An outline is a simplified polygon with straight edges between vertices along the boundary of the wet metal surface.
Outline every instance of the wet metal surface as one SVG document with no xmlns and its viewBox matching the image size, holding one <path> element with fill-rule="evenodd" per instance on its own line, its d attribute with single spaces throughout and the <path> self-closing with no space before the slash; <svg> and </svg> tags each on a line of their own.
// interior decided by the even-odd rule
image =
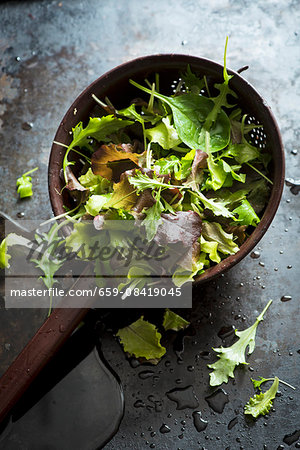
<svg viewBox="0 0 300 450">
<path fill-rule="evenodd" d="M 200 1 L 135 1 L 120 2 L 113 0 L 107 2 L 68 0 L 69 1 L 17 2 L 0 3 L 0 60 L 1 209 L 15 218 L 20 211 L 28 218 L 46 219 L 51 216 L 47 187 L 47 163 L 52 140 L 59 123 L 68 107 L 82 90 L 101 74 L 119 64 L 141 55 L 163 52 L 186 53 L 221 61 L 225 37 L 229 33 L 228 66 L 237 69 L 247 64 L 251 67 L 242 74 L 264 97 L 271 106 L 280 127 L 286 151 L 286 178 L 299 180 L 299 7 L 298 1 L 259 1 L 250 3 L 226 0 Z M 125 415 L 118 433 L 105 448 L 110 450 L 123 448 L 142 449 L 152 448 L 192 450 L 202 448 L 210 450 L 239 449 L 261 449 L 294 448 L 298 441 L 300 390 L 299 380 L 300 364 L 299 314 L 299 211 L 300 195 L 293 195 L 289 186 L 285 186 L 282 202 L 275 220 L 256 250 L 261 254 L 256 258 L 247 257 L 223 277 L 207 286 L 194 290 L 194 309 L 189 314 L 195 329 L 195 336 L 186 338 L 182 364 L 169 344 L 166 356 L 153 370 L 154 375 L 145 379 L 137 375 L 150 367 L 131 367 L 118 344 L 109 332 L 102 339 L 104 355 L 120 377 L 125 390 Z M 234 326 L 240 329 L 248 327 L 271 297 L 273 302 L 257 332 L 256 349 L 249 359 L 249 366 L 236 369 L 236 380 L 222 386 L 229 399 L 222 413 L 214 412 L 205 400 L 214 390 L 209 388 L 207 364 L 215 361 L 211 346 L 230 345 L 230 335 L 223 344 L 218 334 L 221 328 Z M 4 371 L 44 319 L 45 311 L 6 311 L 0 310 L 0 374 Z M 280 386 L 281 395 L 274 401 L 274 411 L 255 422 L 244 418 L 243 406 L 254 392 L 249 379 L 260 375 L 266 377 L 276 376 L 298 387 L 295 392 Z M 35 194 L 32 199 L 21 201 L 16 198 L 15 183 L 17 176 L 37 165 L 40 169 L 33 177 Z M 167 391 L 192 386 L 199 403 L 197 408 L 176 410 L 176 404 L 165 396 Z M 209 423 L 200 433 L 194 426 L 193 414 L 201 410 L 201 418 Z M 295 434 L 296 440 L 289 446 L 286 436 Z M 159 431 L 164 423 L 171 430 L 164 433 Z M 282 297 L 292 297 L 287 301 L 281 301 Z"/>
</svg>

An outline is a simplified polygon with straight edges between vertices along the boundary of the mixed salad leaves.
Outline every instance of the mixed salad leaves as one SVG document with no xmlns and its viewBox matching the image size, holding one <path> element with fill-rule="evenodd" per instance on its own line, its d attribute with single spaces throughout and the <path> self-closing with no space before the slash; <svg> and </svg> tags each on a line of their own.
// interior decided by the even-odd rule
<svg viewBox="0 0 300 450">
<path fill-rule="evenodd" d="M 271 157 L 264 149 L 250 143 L 249 134 L 262 126 L 249 120 L 249 116 L 240 109 L 238 95 L 230 88 L 230 81 L 233 76 L 228 74 L 226 67 L 226 43 L 224 57 L 223 82 L 209 87 L 206 77 L 200 79 L 188 66 L 172 95 L 168 96 L 159 91 L 159 73 L 152 84 L 146 79 L 147 87 L 130 80 L 131 85 L 137 87 L 137 95 L 149 95 L 134 99 L 128 107 L 118 110 L 107 98 L 104 102 L 93 95 L 96 102 L 102 107 L 103 115 L 99 117 L 90 117 L 88 124 L 78 123 L 73 130 L 73 139 L 65 153 L 63 167 L 65 187 L 77 202 L 74 210 L 68 213 L 81 211 L 83 217 L 121 219 L 140 220 L 145 228 L 147 238 L 150 242 L 155 238 L 164 219 L 184 217 L 188 221 L 198 220 L 199 226 L 194 232 L 192 269 L 187 273 L 180 269 L 172 277 L 177 285 L 202 273 L 207 268 L 236 253 L 258 223 L 269 196 L 271 181 L 268 176 L 268 167 Z M 72 171 L 72 152 L 76 152 L 83 163 L 78 179 Z"/>
</svg>

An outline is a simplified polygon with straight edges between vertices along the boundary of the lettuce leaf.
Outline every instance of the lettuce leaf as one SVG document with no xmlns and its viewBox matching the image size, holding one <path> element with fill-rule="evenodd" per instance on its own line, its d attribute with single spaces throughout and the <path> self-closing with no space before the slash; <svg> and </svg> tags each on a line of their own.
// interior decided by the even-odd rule
<svg viewBox="0 0 300 450">
<path fill-rule="evenodd" d="M 255 226 L 260 222 L 260 218 L 258 217 L 250 203 L 249 203 L 247 199 L 243 199 L 240 205 L 232 211 L 233 213 L 234 214 L 238 216 L 237 221 L 240 225 Z"/>
<path fill-rule="evenodd" d="M 276 396 L 277 390 L 278 392 L 279 381 L 278 377 L 275 377 L 274 381 L 270 389 L 263 393 L 258 394 L 254 395 L 254 397 L 249 399 L 249 402 L 245 405 L 244 410 L 244 415 L 252 415 L 256 419 L 260 415 L 264 415 L 268 414 L 273 404 L 273 400 Z"/>
<path fill-rule="evenodd" d="M 190 323 L 172 311 L 168 309 L 166 309 L 164 314 L 163 321 L 163 326 L 165 330 L 166 331 L 170 330 L 177 331 L 184 329 L 188 327 Z"/>
<path fill-rule="evenodd" d="M 111 186 L 111 182 L 105 178 L 100 175 L 96 175 L 93 173 L 91 168 L 89 168 L 87 172 L 79 177 L 79 181 L 81 185 L 89 189 L 92 194 L 100 195 L 106 193 L 107 191 Z"/>
<path fill-rule="evenodd" d="M 248 355 L 254 352 L 256 331 L 258 325 L 263 319 L 264 314 L 272 302 L 272 300 L 270 300 L 262 312 L 257 318 L 254 324 L 250 327 L 242 331 L 235 330 L 235 334 L 240 339 L 230 347 L 224 348 L 225 347 L 214 348 L 214 351 L 218 353 L 219 360 L 212 364 L 207 365 L 214 371 L 210 373 L 210 386 L 216 386 L 220 385 L 224 382 L 227 384 L 229 377 L 234 378 L 233 372 L 236 366 L 240 364 L 246 364 L 245 355 L 246 348 L 249 346 Z"/>
<path fill-rule="evenodd" d="M 206 222 L 204 221 L 202 225 L 202 235 L 206 241 L 213 242 L 218 242 L 218 251 L 224 254 L 234 254 L 240 249 L 237 245 L 233 240 L 233 235 L 225 232 L 220 224 L 216 222 Z"/>
<path fill-rule="evenodd" d="M 177 132 L 173 125 L 171 125 L 171 115 L 166 116 L 168 117 L 163 118 L 161 122 L 155 127 L 146 129 L 145 132 L 146 137 L 148 138 L 150 142 L 155 142 L 159 144 L 162 148 L 168 150 L 180 144 L 182 140 L 178 136 Z"/>
<path fill-rule="evenodd" d="M 90 216 L 95 216 L 99 214 L 99 213 L 105 206 L 111 198 L 113 194 L 109 193 L 110 194 L 95 195 L 91 195 L 87 201 L 85 205 L 85 208 L 88 214 L 92 215 Z M 106 210 L 107 208 L 109 206 L 106 206 Z"/>
</svg>

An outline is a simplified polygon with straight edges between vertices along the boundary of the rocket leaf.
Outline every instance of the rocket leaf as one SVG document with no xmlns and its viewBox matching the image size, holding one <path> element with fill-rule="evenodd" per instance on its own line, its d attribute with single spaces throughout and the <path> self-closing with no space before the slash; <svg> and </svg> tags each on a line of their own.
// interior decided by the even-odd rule
<svg viewBox="0 0 300 450">
<path fill-rule="evenodd" d="M 142 315 L 137 321 L 126 327 L 118 330 L 116 336 L 118 336 L 125 352 L 127 352 L 131 355 L 133 355 L 137 358 L 143 357 L 149 360 L 156 360 L 161 358 L 166 353 L 166 349 L 160 344 L 161 334 L 157 330 L 155 326 L 147 321 L 146 322 Z"/>
<path fill-rule="evenodd" d="M 236 366 L 240 364 L 246 364 L 245 355 L 246 348 L 249 346 L 248 355 L 252 353 L 255 347 L 255 338 L 257 326 L 261 322 L 266 311 L 272 302 L 272 300 L 270 300 L 262 312 L 257 318 L 253 325 L 245 330 L 241 331 L 234 330 L 237 337 L 240 339 L 230 347 L 225 348 L 223 347 L 213 349 L 218 353 L 219 360 L 207 366 L 214 370 L 210 374 L 210 386 L 216 386 L 220 385 L 224 382 L 227 384 L 229 377 L 234 378 L 233 372 Z"/>
</svg>

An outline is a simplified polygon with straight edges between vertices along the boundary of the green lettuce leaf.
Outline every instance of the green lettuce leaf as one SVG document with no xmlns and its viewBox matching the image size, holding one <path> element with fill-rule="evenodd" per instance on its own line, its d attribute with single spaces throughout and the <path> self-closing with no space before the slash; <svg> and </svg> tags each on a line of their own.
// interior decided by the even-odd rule
<svg viewBox="0 0 300 450">
<path fill-rule="evenodd" d="M 146 137 L 148 138 L 150 142 L 155 142 L 159 144 L 162 148 L 168 150 L 180 144 L 182 140 L 178 136 L 177 132 L 173 125 L 171 125 L 171 115 L 163 118 L 161 122 L 155 127 L 146 129 L 145 132 Z"/>
<path fill-rule="evenodd" d="M 263 319 L 264 314 L 272 302 L 272 300 L 270 300 L 262 312 L 257 318 L 254 324 L 245 330 L 241 331 L 235 330 L 235 334 L 240 339 L 230 347 L 225 348 L 223 347 L 213 349 L 218 353 L 219 360 L 207 366 L 214 370 L 210 374 L 210 386 L 216 386 L 220 385 L 224 382 L 227 384 L 229 377 L 234 378 L 234 374 L 233 372 L 236 366 L 240 364 L 248 364 L 245 359 L 245 351 L 249 345 L 248 355 L 254 352 L 256 331 L 258 325 Z"/>
<path fill-rule="evenodd" d="M 270 410 L 273 404 L 273 400 L 276 396 L 278 389 L 279 384 L 279 380 L 276 376 L 270 389 L 263 393 L 258 394 L 254 395 L 254 397 L 249 399 L 249 402 L 245 406 L 244 410 L 244 414 L 248 415 L 252 415 L 252 417 L 256 418 L 261 415 L 267 415 Z"/>
<path fill-rule="evenodd" d="M 29 248 L 31 247 L 32 243 L 30 240 L 14 233 L 11 233 L 7 235 L 5 239 L 3 239 L 0 245 L 0 269 L 10 268 L 9 260 L 11 259 L 11 255 L 9 255 L 7 251 L 9 246 L 20 245 Z"/>
<path fill-rule="evenodd" d="M 88 213 L 92 216 L 94 216 L 98 215 L 100 211 L 104 208 L 105 210 L 105 206 L 107 203 L 111 198 L 113 194 L 109 193 L 110 194 L 95 195 L 91 195 L 87 201 L 85 205 L 85 208 L 87 212 Z M 107 205 L 106 208 L 107 210 Z"/>
<path fill-rule="evenodd" d="M 98 117 L 90 118 L 87 126 L 84 128 L 82 122 L 80 122 L 72 129 L 73 135 L 73 139 L 70 145 L 69 144 L 69 149 L 77 146 L 81 147 L 88 146 L 90 139 L 93 138 L 100 142 L 101 141 L 105 141 L 108 136 L 125 127 L 134 123 L 128 120 L 119 119 L 112 115 L 108 115 L 100 118 Z"/>
<path fill-rule="evenodd" d="M 163 321 L 163 326 L 165 330 L 166 331 L 170 330 L 177 331 L 184 329 L 188 327 L 190 323 L 172 311 L 168 309 L 166 309 L 164 314 Z"/>
<path fill-rule="evenodd" d="M 172 280 L 175 285 L 175 286 L 180 287 L 187 282 L 191 282 L 194 281 L 194 277 L 204 272 L 204 266 L 209 266 L 209 261 L 207 261 L 206 257 L 207 255 L 203 252 L 202 252 L 199 257 L 197 261 L 194 261 L 192 267 L 192 271 L 188 270 L 185 268 L 179 266 L 175 271 L 172 276 Z"/>
<path fill-rule="evenodd" d="M 111 182 L 107 179 L 103 177 L 100 175 L 96 175 L 93 173 L 91 168 L 90 167 L 86 173 L 86 174 L 80 176 L 79 179 L 80 184 L 86 188 L 88 188 L 92 194 L 100 195 L 106 193 L 109 188 L 111 187 Z"/>
<path fill-rule="evenodd" d="M 70 253 L 74 252 L 79 258 L 84 260 L 88 258 L 93 253 L 93 249 L 97 242 L 99 243 L 99 232 L 95 228 L 93 223 L 76 222 L 74 225 L 72 233 L 66 237 L 65 241 L 65 245 L 66 253 Z M 101 245 L 105 246 L 110 244 L 107 237 L 107 242 L 104 242 L 104 236 L 105 235 L 101 234 Z"/>
<path fill-rule="evenodd" d="M 191 71 L 190 64 L 189 66 L 188 64 L 186 73 L 181 75 L 182 79 L 184 80 L 187 91 L 197 95 L 199 95 L 201 91 L 205 86 L 205 82 L 204 79 L 200 79 Z"/>
<path fill-rule="evenodd" d="M 121 344 L 123 345 L 124 351 L 138 358 L 142 357 L 148 360 L 160 360 L 167 350 L 160 344 L 161 334 L 157 330 L 155 326 L 147 321 L 146 322 L 142 316 L 137 321 L 126 327 L 118 330 L 116 336 L 119 337 Z"/>
<path fill-rule="evenodd" d="M 258 217 L 250 203 L 249 203 L 247 199 L 243 199 L 240 205 L 232 211 L 233 213 L 234 214 L 238 216 L 237 222 L 241 225 L 247 225 L 256 226 L 260 221 L 259 217 Z"/>
<path fill-rule="evenodd" d="M 160 200 L 160 194 L 157 193 L 155 199 L 156 197 L 156 203 L 152 206 L 148 208 L 143 211 L 146 216 L 142 223 L 145 226 L 147 239 L 150 241 L 153 239 L 156 234 L 158 228 L 161 223 L 162 223 L 161 214 L 164 210 L 164 206 Z"/>
<path fill-rule="evenodd" d="M 218 242 L 218 251 L 224 254 L 234 254 L 240 249 L 237 245 L 233 240 L 233 235 L 225 232 L 220 224 L 216 222 L 208 222 L 204 221 L 202 224 L 202 235 L 206 241 L 213 242 Z"/>
</svg>

